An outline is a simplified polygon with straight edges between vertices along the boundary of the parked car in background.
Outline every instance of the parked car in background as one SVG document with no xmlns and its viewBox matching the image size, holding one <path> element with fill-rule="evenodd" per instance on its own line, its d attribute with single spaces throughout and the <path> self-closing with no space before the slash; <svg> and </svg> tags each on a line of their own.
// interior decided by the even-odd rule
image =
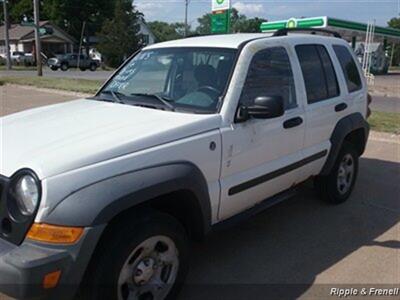
<svg viewBox="0 0 400 300">
<path fill-rule="evenodd" d="M 14 51 L 12 52 L 11 53 L 11 60 L 13 64 L 20 65 L 33 65 L 34 61 L 33 57 L 31 53 L 26 53 L 19 51 Z M 5 59 L 5 54 L 4 57 Z"/>
<path fill-rule="evenodd" d="M 73 54 L 65 54 L 67 55 L 58 56 L 48 59 L 47 63 L 50 68 L 54 71 L 61 69 L 62 71 L 66 71 L 70 68 L 78 68 L 84 72 L 87 68 L 94 72 L 100 65 L 100 61 L 91 58 L 85 55 Z"/>
</svg>

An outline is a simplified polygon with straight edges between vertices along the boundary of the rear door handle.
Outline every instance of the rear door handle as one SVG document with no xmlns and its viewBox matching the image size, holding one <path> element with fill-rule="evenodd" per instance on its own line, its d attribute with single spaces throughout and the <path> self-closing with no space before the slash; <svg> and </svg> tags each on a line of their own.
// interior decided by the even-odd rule
<svg viewBox="0 0 400 300">
<path fill-rule="evenodd" d="M 297 117 L 287 120 L 283 123 L 283 127 L 286 129 L 292 128 L 300 125 L 303 123 L 303 119 L 300 117 Z"/>
<path fill-rule="evenodd" d="M 346 103 L 341 103 L 335 106 L 335 111 L 338 112 L 342 111 L 346 109 L 348 107 Z"/>
</svg>

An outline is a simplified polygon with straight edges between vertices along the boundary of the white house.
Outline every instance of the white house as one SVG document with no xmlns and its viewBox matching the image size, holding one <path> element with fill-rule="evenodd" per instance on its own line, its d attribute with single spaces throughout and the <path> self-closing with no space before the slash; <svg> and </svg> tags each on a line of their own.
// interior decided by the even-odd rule
<svg viewBox="0 0 400 300">
<path fill-rule="evenodd" d="M 139 23 L 140 27 L 139 34 L 141 34 L 143 40 L 142 40 L 144 44 L 149 45 L 154 44 L 156 41 L 155 35 L 153 34 L 148 26 L 144 20 L 140 19 L 139 18 Z"/>
</svg>

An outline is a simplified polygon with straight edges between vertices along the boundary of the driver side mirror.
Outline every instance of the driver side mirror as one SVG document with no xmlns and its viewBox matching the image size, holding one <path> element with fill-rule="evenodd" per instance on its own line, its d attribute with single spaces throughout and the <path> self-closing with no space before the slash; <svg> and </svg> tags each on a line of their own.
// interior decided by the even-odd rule
<svg viewBox="0 0 400 300">
<path fill-rule="evenodd" d="M 266 119 L 275 118 L 283 115 L 284 111 L 283 98 L 280 96 L 262 96 L 255 99 L 253 104 L 249 106 L 244 106 L 240 107 L 238 116 L 241 121 L 246 120 L 250 118 L 262 119 Z"/>
</svg>

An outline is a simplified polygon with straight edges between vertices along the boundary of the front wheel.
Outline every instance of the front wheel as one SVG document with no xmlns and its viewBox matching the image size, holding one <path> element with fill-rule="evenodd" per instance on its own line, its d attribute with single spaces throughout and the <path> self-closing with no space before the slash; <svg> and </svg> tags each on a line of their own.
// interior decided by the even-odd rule
<svg viewBox="0 0 400 300">
<path fill-rule="evenodd" d="M 64 63 L 60 65 L 62 66 L 59 68 L 63 71 L 67 71 L 69 67 L 68 68 L 68 64 Z"/>
<path fill-rule="evenodd" d="M 89 280 L 88 286 L 83 286 L 84 299 L 116 299 L 120 300 L 131 299 L 140 300 L 145 299 L 162 300 L 175 298 L 182 284 L 188 268 L 186 233 L 180 223 L 171 216 L 160 213 L 153 213 L 134 222 L 130 221 L 123 222 L 114 228 L 102 242 L 100 248 L 90 266 L 86 275 Z"/>
<path fill-rule="evenodd" d="M 322 199 L 330 203 L 337 204 L 345 202 L 350 196 L 356 180 L 358 171 L 358 159 L 359 157 L 357 152 L 352 144 L 345 142 L 330 173 L 325 176 L 318 176 L 315 181 L 315 185 Z"/>
</svg>

